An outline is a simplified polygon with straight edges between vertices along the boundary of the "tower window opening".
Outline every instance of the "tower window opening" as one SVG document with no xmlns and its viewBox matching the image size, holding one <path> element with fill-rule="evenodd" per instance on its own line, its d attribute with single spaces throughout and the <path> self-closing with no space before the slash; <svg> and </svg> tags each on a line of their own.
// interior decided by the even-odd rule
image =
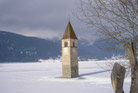
<svg viewBox="0 0 138 93">
<path fill-rule="evenodd" d="M 68 43 L 66 41 L 64 44 L 64 47 L 68 47 Z"/>
<path fill-rule="evenodd" d="M 73 42 L 73 47 L 75 47 L 75 42 Z"/>
</svg>

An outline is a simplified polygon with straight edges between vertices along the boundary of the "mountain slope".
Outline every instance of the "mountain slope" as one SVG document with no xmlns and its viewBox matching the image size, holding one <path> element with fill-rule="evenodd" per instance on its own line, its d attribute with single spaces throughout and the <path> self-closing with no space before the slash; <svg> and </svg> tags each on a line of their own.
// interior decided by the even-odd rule
<svg viewBox="0 0 138 93">
<path fill-rule="evenodd" d="M 12 33 L 3 31 L 0 31 L 0 62 L 31 62 L 38 61 L 40 59 L 44 59 L 55 58 L 59 56 L 57 55 L 61 55 L 61 41 L 54 41 L 48 40 L 32 37 L 28 37 Z M 90 44 L 88 42 L 83 40 L 79 40 L 78 42 L 78 46 L 79 58 L 83 60 L 83 59 L 85 60 L 89 58 L 102 59 L 106 58 L 105 57 L 109 58 L 114 54 L 123 54 L 123 52 L 116 53 L 111 51 L 104 51 L 97 48 L 97 44 L 99 44 L 100 43 L 96 42 L 92 45 L 88 45 Z M 99 45 L 102 47 L 107 43 L 103 43 Z"/>
<path fill-rule="evenodd" d="M 19 62 L 32 61 L 37 61 L 39 59 L 48 59 L 50 57 L 57 57 L 58 54 L 60 54 L 60 44 L 57 44 L 60 42 L 56 42 L 48 40 L 47 40 L 31 37 L 27 37 L 20 35 L 7 32 L 0 31 L 0 62 L 4 62 L 5 61 L 10 62 L 8 61 L 12 62 L 21 61 Z"/>
</svg>

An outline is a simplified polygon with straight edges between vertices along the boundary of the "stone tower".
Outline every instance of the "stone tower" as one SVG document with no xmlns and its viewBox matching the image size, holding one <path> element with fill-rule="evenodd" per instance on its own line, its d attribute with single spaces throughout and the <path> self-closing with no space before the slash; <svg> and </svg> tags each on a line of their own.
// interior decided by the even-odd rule
<svg viewBox="0 0 138 93">
<path fill-rule="evenodd" d="M 71 25 L 70 21 L 69 21 L 63 36 L 62 39 L 62 74 L 63 78 L 73 78 L 78 77 L 78 41 L 73 29 Z"/>
</svg>

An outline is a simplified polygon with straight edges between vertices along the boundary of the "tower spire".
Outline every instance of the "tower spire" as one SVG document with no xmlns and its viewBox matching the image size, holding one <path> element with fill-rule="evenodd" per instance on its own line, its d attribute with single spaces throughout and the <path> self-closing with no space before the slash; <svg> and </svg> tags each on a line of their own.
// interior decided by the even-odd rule
<svg viewBox="0 0 138 93">
<path fill-rule="evenodd" d="M 72 38 L 73 39 L 77 39 L 76 35 L 74 31 L 70 22 L 71 21 L 69 21 L 65 31 L 63 36 L 62 39 L 67 39 Z"/>
</svg>

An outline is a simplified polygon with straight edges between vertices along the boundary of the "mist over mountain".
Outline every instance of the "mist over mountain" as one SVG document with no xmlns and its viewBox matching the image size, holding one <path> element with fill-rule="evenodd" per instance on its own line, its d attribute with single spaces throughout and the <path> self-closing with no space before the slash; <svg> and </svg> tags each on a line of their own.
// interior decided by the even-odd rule
<svg viewBox="0 0 138 93">
<path fill-rule="evenodd" d="M 0 31 L 0 62 L 34 62 L 39 60 L 40 59 L 44 59 L 55 58 L 59 56 L 61 56 L 61 41 L 57 40 L 57 41 L 48 40 L 32 37 L 28 37 L 21 35 L 4 31 Z M 123 52 L 116 53 L 112 51 L 104 51 L 98 48 L 97 47 L 98 42 L 96 42 L 92 45 L 89 45 L 89 42 L 83 40 L 79 40 L 78 42 L 78 46 L 79 58 L 83 60 L 85 60 L 89 58 L 100 59 L 104 59 L 105 57 L 109 58 L 112 57 L 113 54 L 119 54 L 123 55 Z M 103 43 L 99 46 L 103 46 L 106 44 L 104 43 Z"/>
</svg>

